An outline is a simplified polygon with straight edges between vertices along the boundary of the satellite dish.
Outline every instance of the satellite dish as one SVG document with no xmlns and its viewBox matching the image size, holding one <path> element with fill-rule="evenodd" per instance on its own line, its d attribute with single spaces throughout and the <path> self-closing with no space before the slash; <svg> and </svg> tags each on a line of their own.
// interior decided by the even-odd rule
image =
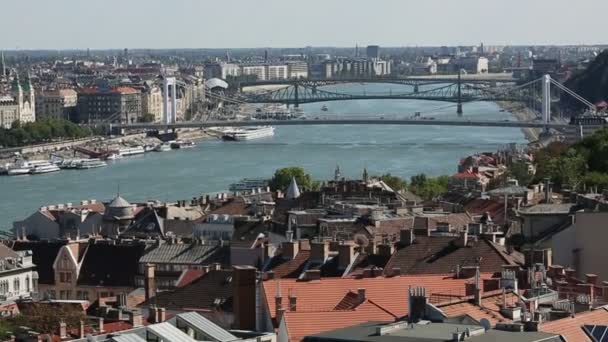
<svg viewBox="0 0 608 342">
<path fill-rule="evenodd" d="M 491 324 L 489 320 L 485 318 L 482 318 L 480 321 L 480 325 L 487 331 L 491 329 Z"/>
</svg>

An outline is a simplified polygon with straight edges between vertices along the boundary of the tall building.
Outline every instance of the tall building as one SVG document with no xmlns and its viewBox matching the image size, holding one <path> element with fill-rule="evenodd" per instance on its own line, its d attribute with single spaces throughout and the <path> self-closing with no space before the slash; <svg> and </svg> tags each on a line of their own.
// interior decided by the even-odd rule
<svg viewBox="0 0 608 342">
<path fill-rule="evenodd" d="M 35 109 L 35 92 L 28 75 L 23 81 L 17 75 L 13 79 L 11 86 L 11 95 L 0 96 L 0 127 L 6 128 L 10 128 L 13 122 L 18 121 L 22 123 L 34 122 L 36 118 Z"/>
<path fill-rule="evenodd" d="M 142 92 L 142 115 L 151 114 L 154 116 L 154 122 L 161 122 L 163 114 L 163 101 L 162 90 L 158 85 L 154 84 L 146 84 Z"/>
<path fill-rule="evenodd" d="M 96 122 L 114 122 L 129 123 L 136 122 L 142 117 L 141 92 L 130 87 L 118 87 L 116 88 L 89 88 L 83 89 L 78 92 L 78 100 L 77 104 L 78 120 L 81 122 L 95 123 Z"/>
<path fill-rule="evenodd" d="M 74 119 L 77 103 L 77 93 L 72 89 L 60 89 L 40 93 L 36 102 L 36 114 L 38 120 L 53 118 L 56 119 Z"/>
<path fill-rule="evenodd" d="M 366 49 L 367 58 L 371 59 L 376 60 L 380 58 L 379 52 L 379 48 L 380 49 L 378 45 L 368 45 Z"/>
</svg>

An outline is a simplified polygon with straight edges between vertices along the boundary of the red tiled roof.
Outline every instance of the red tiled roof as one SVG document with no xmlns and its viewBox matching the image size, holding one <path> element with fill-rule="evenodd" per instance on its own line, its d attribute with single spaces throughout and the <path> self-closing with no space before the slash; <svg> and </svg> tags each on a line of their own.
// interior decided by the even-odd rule
<svg viewBox="0 0 608 342">
<path fill-rule="evenodd" d="M 422 286 L 426 288 L 427 295 L 436 294 L 450 295 L 460 297 L 465 295 L 465 284 L 471 279 L 456 279 L 449 275 L 424 275 L 420 276 L 404 276 L 387 278 L 383 277 L 369 278 L 323 278 L 319 281 L 301 281 L 294 279 L 276 279 L 263 282 L 263 286 L 270 314 L 275 319 L 276 310 L 274 298 L 279 285 L 281 289 L 281 293 L 286 294 L 291 291 L 297 295 L 297 303 L 298 312 L 321 312 L 332 311 L 345 297 L 350 292 L 356 292 L 360 288 L 366 288 L 366 298 L 373 301 L 385 310 L 396 316 L 405 316 L 408 312 L 408 287 L 413 286 Z M 491 278 L 491 274 L 481 274 L 481 279 Z M 376 319 L 373 317 L 369 317 L 369 322 Z"/>
<path fill-rule="evenodd" d="M 356 308 L 351 310 L 343 310 L 319 312 L 302 312 L 298 311 L 285 313 L 284 317 L 289 336 L 289 340 L 293 342 L 300 341 L 306 336 L 342 328 L 370 321 L 393 322 L 397 317 L 388 312 L 371 300 L 367 300 Z"/>
<path fill-rule="evenodd" d="M 287 277 L 292 278 L 297 278 L 303 270 L 303 267 L 310 257 L 310 250 L 299 250 L 297 254 L 293 259 L 289 260 L 283 262 L 279 261 L 280 263 L 274 267 L 271 265 L 269 270 L 273 272 L 275 278 L 283 278 Z M 283 256 L 280 255 L 275 257 L 277 261 Z"/>
<path fill-rule="evenodd" d="M 496 323 L 510 321 L 510 320 L 500 314 L 500 310 L 502 302 L 502 294 L 492 294 L 481 299 L 481 307 L 476 305 L 468 300 L 460 302 L 443 305 L 438 305 L 441 310 L 449 317 L 455 317 L 463 315 L 467 315 L 476 320 L 479 321 L 484 318 L 489 320 L 493 327 Z M 518 303 L 519 297 L 513 293 L 506 293 L 507 305 L 511 306 Z"/>
<path fill-rule="evenodd" d="M 500 203 L 496 201 L 492 200 L 476 198 L 466 203 L 464 207 L 467 213 L 474 215 L 482 215 L 487 212 L 490 216 L 493 221 L 494 222 L 499 224 L 504 223 L 505 218 L 504 203 Z"/>
<path fill-rule="evenodd" d="M 574 341 L 578 342 L 587 341 L 592 341 L 582 329 L 583 325 L 608 325 L 608 312 L 606 308 L 601 308 L 586 313 L 578 314 L 574 317 L 569 317 L 545 323 L 539 326 L 539 330 L 543 332 L 558 334 L 565 338 L 568 341 Z"/>
<path fill-rule="evenodd" d="M 248 215 L 249 213 L 247 208 L 247 204 L 241 199 L 233 199 L 222 206 L 210 212 L 209 215 L 215 214 L 222 215 Z"/>
<path fill-rule="evenodd" d="M 182 273 L 176 284 L 176 287 L 180 288 L 185 286 L 191 283 L 201 277 L 205 274 L 205 271 L 200 269 L 187 269 L 182 272 Z"/>
</svg>

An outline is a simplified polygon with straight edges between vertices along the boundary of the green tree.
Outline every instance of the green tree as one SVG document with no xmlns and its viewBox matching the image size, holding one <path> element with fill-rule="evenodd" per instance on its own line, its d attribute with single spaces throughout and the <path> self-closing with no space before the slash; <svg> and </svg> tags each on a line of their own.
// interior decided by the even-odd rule
<svg viewBox="0 0 608 342">
<path fill-rule="evenodd" d="M 155 115 L 151 113 L 146 113 L 140 118 L 140 122 L 154 122 L 155 118 Z"/>
<path fill-rule="evenodd" d="M 270 187 L 274 190 L 279 190 L 284 191 L 288 187 L 290 183 L 294 176 L 298 185 L 301 189 L 311 189 L 313 184 L 312 177 L 301 167 L 287 167 L 276 170 L 273 177 L 270 182 Z"/>
<path fill-rule="evenodd" d="M 529 185 L 534 177 L 532 173 L 530 173 L 529 166 L 526 162 L 516 162 L 509 166 L 508 171 L 508 176 L 512 178 L 516 179 L 521 186 L 525 186 Z"/>
<path fill-rule="evenodd" d="M 593 171 L 586 174 L 583 178 L 583 184 L 588 188 L 597 188 L 597 191 L 600 192 L 608 189 L 608 174 Z"/>
<path fill-rule="evenodd" d="M 407 187 L 407 182 L 403 179 L 397 176 L 395 176 L 389 173 L 386 173 L 380 177 L 380 179 L 394 190 L 396 191 L 403 190 Z"/>
<path fill-rule="evenodd" d="M 449 177 L 444 175 L 445 176 L 433 177 L 428 177 L 424 174 L 420 174 L 415 176 L 411 178 L 411 184 L 409 188 L 412 192 L 426 200 L 431 200 L 437 197 L 446 193 L 448 188 Z"/>
</svg>

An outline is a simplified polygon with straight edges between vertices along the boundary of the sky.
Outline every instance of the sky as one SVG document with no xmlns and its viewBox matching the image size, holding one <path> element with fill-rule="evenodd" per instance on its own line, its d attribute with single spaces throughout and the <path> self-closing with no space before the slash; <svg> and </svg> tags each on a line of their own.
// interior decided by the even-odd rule
<svg viewBox="0 0 608 342">
<path fill-rule="evenodd" d="M 412 46 L 477 45 L 481 42 L 488 45 L 567 44 L 602 44 L 607 42 L 605 19 L 608 12 L 608 0 L 311 0 L 45 0 L 2 0 L 0 20 L 0 49 L 58 49 L 149 48 L 226 48 L 328 46 L 350 47 L 355 45 Z"/>
</svg>

